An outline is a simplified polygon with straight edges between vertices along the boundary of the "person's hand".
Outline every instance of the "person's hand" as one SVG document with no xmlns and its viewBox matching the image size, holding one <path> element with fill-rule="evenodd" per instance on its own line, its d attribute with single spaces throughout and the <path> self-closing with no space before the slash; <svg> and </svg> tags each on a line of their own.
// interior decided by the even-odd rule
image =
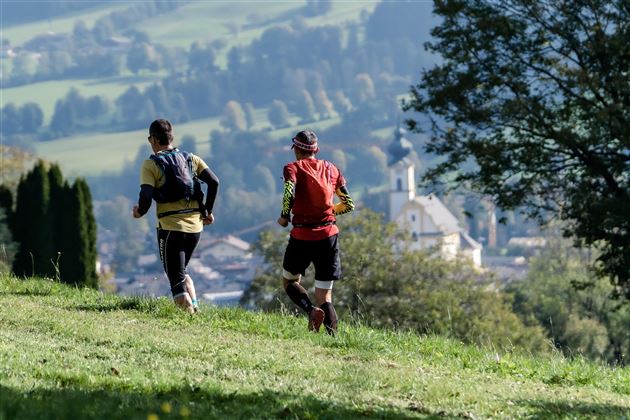
<svg viewBox="0 0 630 420">
<path fill-rule="evenodd" d="M 141 218 L 142 216 L 143 215 L 139 213 L 139 207 L 140 206 L 136 205 L 133 207 L 133 211 L 132 211 L 134 219 L 135 218 Z"/>
<path fill-rule="evenodd" d="M 281 217 L 278 218 L 277 223 L 283 227 L 287 227 L 289 222 L 289 219 L 281 216 Z"/>
<path fill-rule="evenodd" d="M 212 213 L 209 213 L 208 215 L 204 217 L 202 221 L 203 221 L 203 225 L 207 225 L 215 223 L 214 222 L 214 217 Z"/>
</svg>

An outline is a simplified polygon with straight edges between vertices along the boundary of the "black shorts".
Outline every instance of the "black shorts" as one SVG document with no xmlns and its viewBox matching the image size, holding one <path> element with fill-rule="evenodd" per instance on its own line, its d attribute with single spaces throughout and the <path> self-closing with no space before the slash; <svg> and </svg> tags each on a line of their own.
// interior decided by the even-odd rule
<svg viewBox="0 0 630 420">
<path fill-rule="evenodd" d="M 159 254 L 165 271 L 169 280 L 173 297 L 186 292 L 185 286 L 186 267 L 189 262 L 193 252 L 199 241 L 201 233 L 188 233 L 177 231 L 164 230 L 158 228 L 158 236 Z"/>
<path fill-rule="evenodd" d="M 325 239 L 313 241 L 301 240 L 290 237 L 284 256 L 283 265 L 283 269 L 294 275 L 299 274 L 304 275 L 306 269 L 312 261 L 315 269 L 315 279 L 322 281 L 339 280 L 341 275 L 341 268 L 339 250 L 338 233 Z"/>
</svg>

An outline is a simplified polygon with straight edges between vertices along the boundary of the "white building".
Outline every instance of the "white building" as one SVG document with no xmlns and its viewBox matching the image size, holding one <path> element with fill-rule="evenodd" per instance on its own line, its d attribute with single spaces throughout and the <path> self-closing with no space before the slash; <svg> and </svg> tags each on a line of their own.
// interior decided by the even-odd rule
<svg viewBox="0 0 630 420">
<path fill-rule="evenodd" d="M 432 194 L 425 196 L 416 195 L 415 172 L 415 165 L 410 156 L 412 152 L 412 145 L 404 136 L 404 129 L 397 128 L 394 139 L 388 149 L 390 153 L 389 172 L 389 211 L 390 221 L 394 221 L 403 229 L 411 234 L 410 249 L 419 250 L 433 247 L 439 249 L 442 256 L 448 259 L 460 256 L 471 259 L 477 268 L 481 266 L 481 245 L 468 235 L 466 231 L 460 226 L 458 221 L 440 200 Z"/>
<path fill-rule="evenodd" d="M 245 260 L 250 259 L 252 256 L 249 243 L 231 235 L 227 235 L 227 236 L 216 239 L 209 243 L 200 253 L 200 257 L 203 261 L 209 258 L 222 261 L 238 259 Z"/>
</svg>

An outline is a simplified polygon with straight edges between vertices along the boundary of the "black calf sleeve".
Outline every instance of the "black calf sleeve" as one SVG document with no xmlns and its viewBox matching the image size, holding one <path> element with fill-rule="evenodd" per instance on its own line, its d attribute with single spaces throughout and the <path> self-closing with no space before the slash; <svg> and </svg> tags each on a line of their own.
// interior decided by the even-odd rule
<svg viewBox="0 0 630 420">
<path fill-rule="evenodd" d="M 297 305 L 304 310 L 307 314 L 310 313 L 313 307 L 312 303 L 309 298 L 307 292 L 299 283 L 295 282 L 291 282 L 286 286 L 285 290 L 290 299 Z"/>
<path fill-rule="evenodd" d="M 319 306 L 325 312 L 325 317 L 323 323 L 326 329 L 326 332 L 331 335 L 334 335 L 337 329 L 337 315 L 333 305 L 331 302 L 326 302 Z"/>
</svg>

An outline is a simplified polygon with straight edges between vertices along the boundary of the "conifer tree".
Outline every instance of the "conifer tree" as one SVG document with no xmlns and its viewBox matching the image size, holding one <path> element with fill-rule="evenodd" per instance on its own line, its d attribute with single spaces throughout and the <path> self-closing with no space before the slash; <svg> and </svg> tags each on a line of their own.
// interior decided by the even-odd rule
<svg viewBox="0 0 630 420">
<path fill-rule="evenodd" d="M 3 184 L 0 187 L 0 208 L 4 210 L 7 219 L 10 224 L 10 221 L 13 209 L 13 195 L 10 188 Z"/>
<path fill-rule="evenodd" d="M 50 199 L 48 223 L 50 223 L 52 236 L 55 266 L 55 278 L 59 277 L 60 273 L 58 271 L 64 255 L 63 251 L 69 228 L 65 214 L 69 204 L 67 199 L 69 186 L 64 180 L 60 169 L 57 164 L 52 164 L 48 172 L 48 176 L 50 189 Z"/>
<path fill-rule="evenodd" d="M 50 195 L 49 181 L 47 172 L 44 163 L 40 160 L 35 166 L 21 181 L 18 187 L 15 215 L 13 219 L 12 228 L 13 239 L 20 244 L 13 263 L 13 272 L 18 275 L 25 275 L 54 276 L 55 272 L 53 261 L 54 248 L 52 240 L 51 223 L 48 224 Z"/>
<path fill-rule="evenodd" d="M 15 247 L 9 227 L 11 223 L 13 210 L 13 196 L 11 191 L 6 185 L 0 185 L 0 272 L 5 271 L 10 269 L 11 261 L 15 251 Z"/>
<path fill-rule="evenodd" d="M 67 283 L 84 285 L 95 288 L 98 286 L 96 271 L 96 261 L 97 257 L 96 244 L 96 223 L 94 218 L 91 195 L 87 183 L 79 177 L 70 188 L 66 188 L 67 195 L 66 222 L 63 224 L 67 226 L 64 238 L 60 268 L 62 280 Z"/>
</svg>

